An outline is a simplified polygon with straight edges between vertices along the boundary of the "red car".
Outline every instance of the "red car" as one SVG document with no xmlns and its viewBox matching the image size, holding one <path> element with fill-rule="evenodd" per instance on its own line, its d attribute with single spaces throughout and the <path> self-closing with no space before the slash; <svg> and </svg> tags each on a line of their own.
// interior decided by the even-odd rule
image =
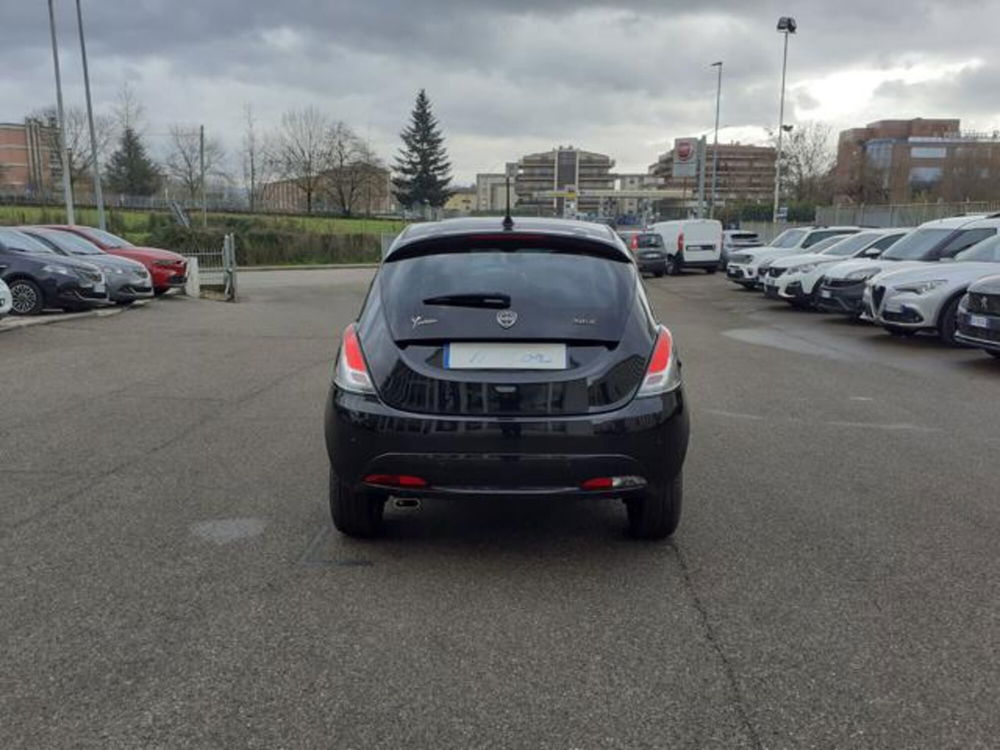
<svg viewBox="0 0 1000 750">
<path fill-rule="evenodd" d="M 108 232 L 95 228 L 77 225 L 49 225 L 49 228 L 72 233 L 82 237 L 112 255 L 126 258 L 140 262 L 148 269 L 152 278 L 154 292 L 158 297 L 172 288 L 183 288 L 186 282 L 187 263 L 184 257 L 174 252 L 156 248 L 136 247 L 126 240 Z"/>
</svg>

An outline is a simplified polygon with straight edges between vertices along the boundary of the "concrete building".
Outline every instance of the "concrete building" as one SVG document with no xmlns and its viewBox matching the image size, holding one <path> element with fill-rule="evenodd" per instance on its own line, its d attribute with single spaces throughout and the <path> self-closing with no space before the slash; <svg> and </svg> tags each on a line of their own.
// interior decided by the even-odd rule
<svg viewBox="0 0 1000 750">
<path fill-rule="evenodd" d="M 575 215 L 598 214 L 601 208 L 600 197 L 586 195 L 587 191 L 602 191 L 614 189 L 615 176 L 611 171 L 615 163 L 609 156 L 568 147 L 560 146 L 549 151 L 526 155 L 518 159 L 515 188 L 519 210 L 527 209 L 542 215 L 568 216 Z"/>
<path fill-rule="evenodd" d="M 854 128 L 840 132 L 834 176 L 839 201 L 861 203 L 907 202 L 921 197 L 955 201 L 995 199 L 1000 190 L 1000 133 L 962 133 L 960 119 L 917 119 L 910 120 L 884 120 L 871 123 L 862 128 Z"/>
<path fill-rule="evenodd" d="M 720 143 L 718 149 L 717 203 L 736 202 L 773 202 L 776 151 L 773 147 L 748 145 L 737 143 L 724 144 Z M 693 197 L 697 196 L 699 178 L 676 178 L 672 177 L 674 153 L 672 149 L 658 157 L 657 161 L 649 166 L 648 173 L 662 180 L 662 185 L 668 188 L 679 189 Z M 708 143 L 706 149 L 705 184 L 705 201 L 709 200 L 711 191 L 713 162 L 715 153 L 713 144 Z"/>
<path fill-rule="evenodd" d="M 56 144 L 58 140 L 58 129 L 55 123 L 45 123 L 38 119 L 28 118 L 22 123 L 0 123 L 0 189 L 22 193 L 47 192 L 57 188 L 62 175 L 61 162 Z"/>
<path fill-rule="evenodd" d="M 510 201 L 513 206 L 516 202 L 516 186 L 517 166 L 516 162 L 507 162 L 506 167 L 507 173 L 477 173 L 476 182 L 477 201 L 476 208 L 477 212 L 490 213 L 502 212 L 506 209 L 507 193 L 507 182 L 508 176 L 510 181 Z"/>
</svg>

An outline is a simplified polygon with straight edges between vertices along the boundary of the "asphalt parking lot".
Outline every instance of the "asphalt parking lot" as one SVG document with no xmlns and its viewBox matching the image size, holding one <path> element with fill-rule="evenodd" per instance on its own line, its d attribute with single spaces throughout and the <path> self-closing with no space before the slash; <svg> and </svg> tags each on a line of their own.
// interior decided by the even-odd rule
<svg viewBox="0 0 1000 750">
<path fill-rule="evenodd" d="M 321 411 L 340 332 L 361 304 L 370 270 L 245 273 L 238 305 L 171 297 L 115 317 L 82 319 L 0 333 L 0 595 L 3 601 L 0 736 L 1 747 L 672 748 L 995 747 L 1000 733 L 1000 492 L 1000 363 L 978 351 L 944 349 L 933 340 L 897 341 L 878 329 L 791 310 L 701 273 L 648 281 L 652 302 L 680 344 L 693 421 L 682 526 L 671 543 L 635 543 L 624 537 L 624 513 L 617 503 L 425 504 L 420 510 L 392 509 L 387 539 L 359 543 L 330 532 Z"/>
</svg>

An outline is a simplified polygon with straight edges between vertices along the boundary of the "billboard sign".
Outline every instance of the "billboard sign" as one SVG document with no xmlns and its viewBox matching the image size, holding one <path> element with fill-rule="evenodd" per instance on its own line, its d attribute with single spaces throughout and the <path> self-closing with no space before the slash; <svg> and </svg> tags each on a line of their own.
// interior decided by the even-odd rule
<svg viewBox="0 0 1000 750">
<path fill-rule="evenodd" d="M 698 170 L 698 139 L 692 138 L 677 138 L 674 145 L 673 156 L 672 176 L 676 178 L 688 178 L 697 176 Z"/>
</svg>

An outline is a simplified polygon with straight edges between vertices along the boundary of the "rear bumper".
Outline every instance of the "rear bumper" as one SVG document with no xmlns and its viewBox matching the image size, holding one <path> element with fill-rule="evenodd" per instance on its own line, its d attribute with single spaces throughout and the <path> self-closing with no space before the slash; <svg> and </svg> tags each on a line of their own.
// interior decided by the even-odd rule
<svg viewBox="0 0 1000 750">
<path fill-rule="evenodd" d="M 640 258 L 636 261 L 640 272 L 647 273 L 663 273 L 666 269 L 666 257 L 664 256 L 657 258 Z"/>
<path fill-rule="evenodd" d="M 408 474 L 424 478 L 430 487 L 410 490 L 392 488 L 392 495 L 428 497 L 529 496 L 620 496 L 643 490 L 580 491 L 581 482 L 597 477 L 620 476 L 641 477 L 646 486 L 661 486 L 677 475 L 683 463 L 688 445 L 689 418 L 682 390 L 656 397 L 636 399 L 622 409 L 604 414 L 554 418 L 491 418 L 418 415 L 393 409 L 377 400 L 333 389 L 326 404 L 325 427 L 327 451 L 334 472 L 345 482 L 358 487 L 370 474 Z"/>
<path fill-rule="evenodd" d="M 704 260 L 690 260 L 682 255 L 681 260 L 681 268 L 704 269 L 708 269 L 719 268 L 720 260 L 719 258 L 708 259 Z"/>
</svg>

